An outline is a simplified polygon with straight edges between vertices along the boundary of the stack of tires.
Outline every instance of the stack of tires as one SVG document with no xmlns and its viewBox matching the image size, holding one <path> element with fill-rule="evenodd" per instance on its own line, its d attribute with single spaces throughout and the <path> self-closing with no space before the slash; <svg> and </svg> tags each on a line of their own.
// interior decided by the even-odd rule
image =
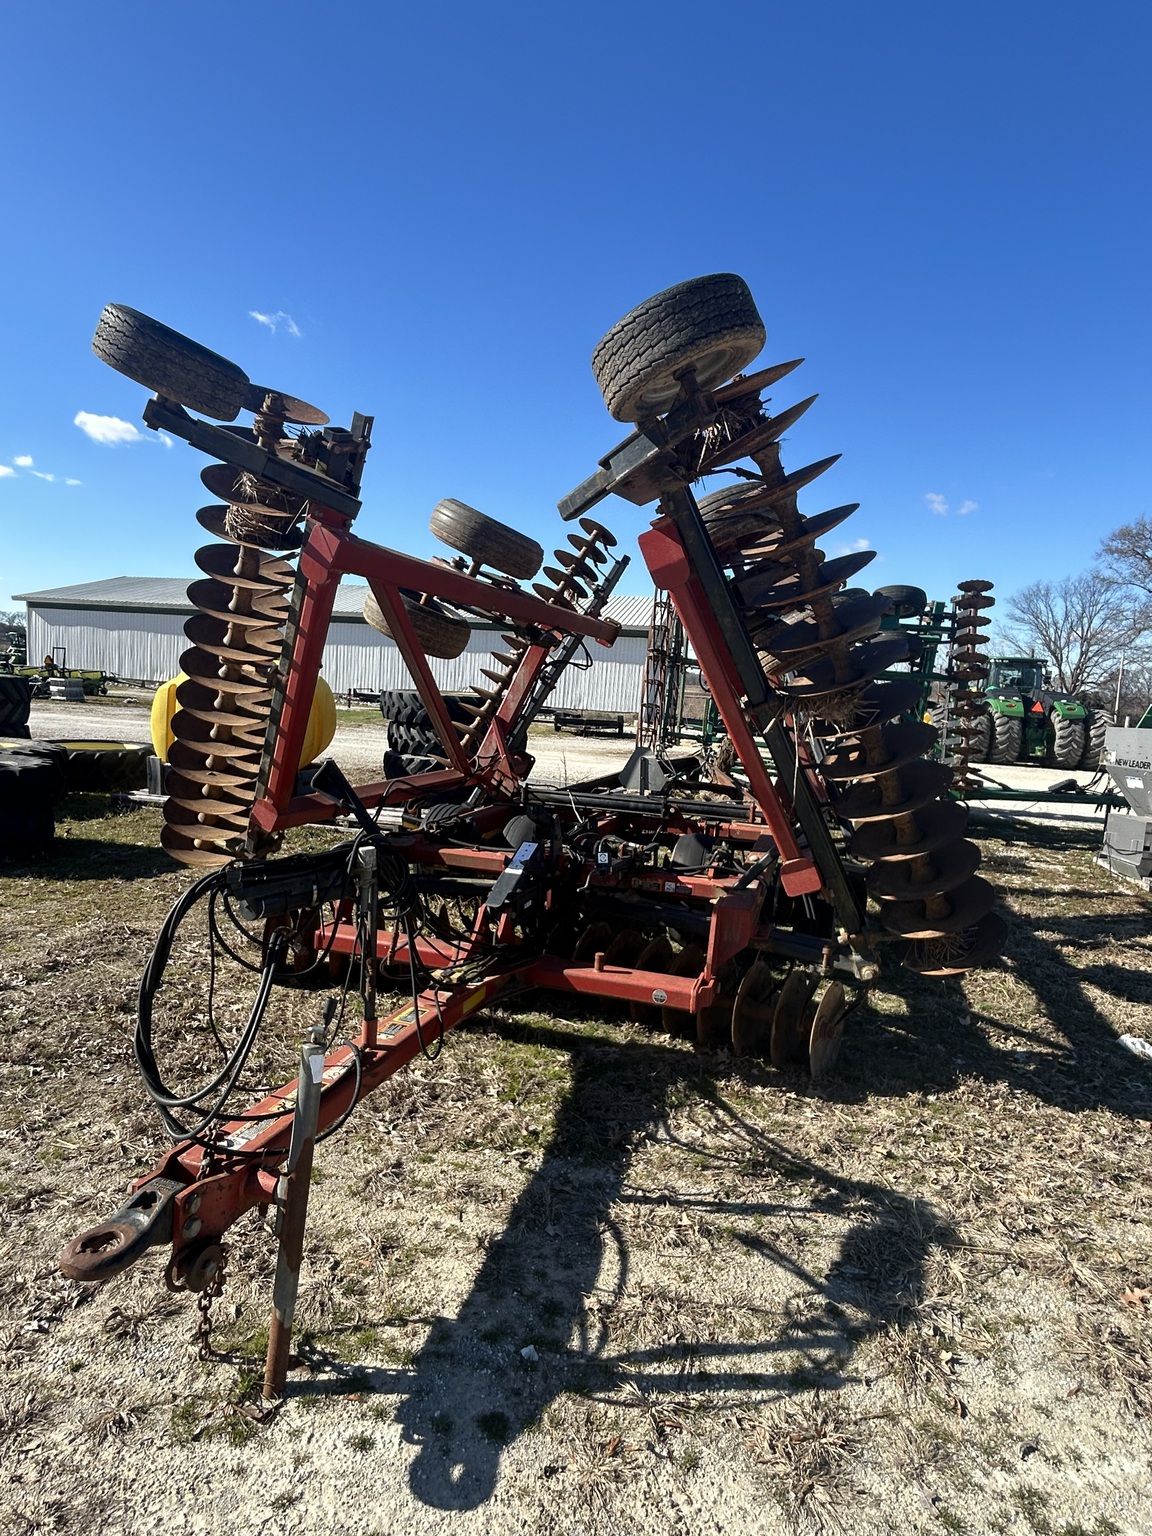
<svg viewBox="0 0 1152 1536">
<path fill-rule="evenodd" d="M 28 739 L 30 735 L 28 722 L 30 712 L 31 686 L 26 676 L 0 675 L 0 738 Z"/>
<path fill-rule="evenodd" d="M 0 742 L 0 859 L 25 861 L 48 852 L 52 847 L 55 831 L 55 809 L 67 791 L 65 750 L 53 743 L 4 738 Z"/>
<path fill-rule="evenodd" d="M 382 715 L 387 723 L 386 739 L 388 748 L 383 761 L 383 771 L 386 777 L 395 778 L 434 770 L 445 765 L 444 750 L 421 698 L 415 690 L 385 690 L 380 693 L 379 702 Z M 473 716 L 458 699 L 449 696 L 445 701 L 450 718 L 457 724 L 466 725 L 471 723 Z"/>
</svg>

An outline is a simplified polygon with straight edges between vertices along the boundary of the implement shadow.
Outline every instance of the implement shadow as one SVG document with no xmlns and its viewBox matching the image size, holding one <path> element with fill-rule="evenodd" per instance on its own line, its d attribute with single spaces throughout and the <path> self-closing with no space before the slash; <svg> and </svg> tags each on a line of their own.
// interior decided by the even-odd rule
<svg viewBox="0 0 1152 1536">
<path fill-rule="evenodd" d="M 503 1453 L 561 1393 L 623 1401 L 652 1412 L 688 1392 L 733 1393 L 746 1405 L 805 1390 L 834 1390 L 850 1379 L 845 1373 L 860 1341 L 909 1318 L 922 1294 L 926 1255 L 953 1235 L 930 1207 L 883 1186 L 842 1178 L 789 1152 L 727 1104 L 714 1077 L 687 1051 L 650 1043 L 605 1044 L 568 1027 L 490 1022 L 500 1034 L 571 1053 L 573 1077 L 542 1162 L 512 1207 L 506 1228 L 490 1246 L 458 1315 L 436 1320 L 410 1374 L 356 1372 L 357 1390 L 407 1391 L 396 1416 L 417 1452 L 410 1469 L 411 1490 L 424 1504 L 443 1510 L 475 1509 L 493 1494 Z M 629 1204 L 650 1210 L 661 1234 L 670 1228 L 670 1212 L 720 1225 L 766 1270 L 752 1289 L 768 1297 L 774 1271 L 789 1278 L 789 1304 L 741 1304 L 742 1337 L 718 1340 L 706 1285 L 689 1287 L 669 1341 L 611 1353 L 614 1306 L 642 1304 L 629 1286 L 630 1254 L 612 1208 Z M 749 1180 L 749 1198 L 656 1194 L 625 1188 L 633 1150 L 654 1137 L 680 1150 L 688 1167 Z M 825 1274 L 813 1273 L 787 1251 L 797 1220 L 841 1233 L 836 1258 Z M 668 1131 L 669 1112 L 691 1092 L 706 1123 L 702 1141 L 674 1139 Z M 530 1344 L 536 1360 L 520 1354 Z"/>
<path fill-rule="evenodd" d="M 845 1102 L 946 1091 L 968 1076 L 1005 1084 L 1066 1112 L 1103 1109 L 1139 1122 L 1152 1118 L 1152 1076 L 1117 1046 L 1117 1030 L 1088 989 L 1104 991 L 1130 1012 L 1132 1002 L 1151 1002 L 1152 908 L 1143 896 L 1126 888 L 1058 883 L 1045 890 L 1033 882 L 1047 854 L 1094 853 L 1099 847 L 1099 831 L 1019 822 L 994 829 L 1009 846 L 989 861 L 989 875 L 1022 910 L 1006 908 L 1009 930 L 1000 968 L 1031 995 L 1023 1008 L 1017 987 L 997 988 L 992 967 L 967 989 L 983 1000 L 983 1012 L 972 1007 L 961 983 L 930 981 L 896 968 L 885 977 L 884 990 L 906 1002 L 906 1018 L 862 1008 L 856 1016 L 852 1039 L 829 1091 Z M 1093 951 L 1122 947 L 1129 964 L 1090 962 Z M 1071 913 L 1047 907 L 1053 897 L 1080 907 Z M 976 825 L 969 834 L 977 838 L 988 828 Z"/>
</svg>

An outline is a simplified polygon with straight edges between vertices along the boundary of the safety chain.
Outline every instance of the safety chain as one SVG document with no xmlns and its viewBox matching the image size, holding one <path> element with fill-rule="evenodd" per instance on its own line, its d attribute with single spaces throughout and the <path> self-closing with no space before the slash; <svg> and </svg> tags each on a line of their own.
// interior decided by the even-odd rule
<svg viewBox="0 0 1152 1536">
<path fill-rule="evenodd" d="M 198 1319 L 194 1336 L 197 1346 L 197 1353 L 199 1361 L 209 1361 L 216 1358 L 212 1343 L 212 1325 L 211 1310 L 213 1301 L 222 1294 L 224 1286 L 224 1259 L 222 1255 L 214 1273 L 197 1297 Z"/>
</svg>

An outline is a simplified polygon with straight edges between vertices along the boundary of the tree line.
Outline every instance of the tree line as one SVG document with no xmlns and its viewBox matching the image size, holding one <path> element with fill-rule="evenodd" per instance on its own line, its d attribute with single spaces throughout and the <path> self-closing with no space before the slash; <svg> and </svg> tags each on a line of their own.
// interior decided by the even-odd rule
<svg viewBox="0 0 1152 1536">
<path fill-rule="evenodd" d="M 1005 604 L 1007 619 L 995 641 L 1001 652 L 1042 656 L 1050 663 L 1054 685 L 1109 711 L 1114 707 L 1119 684 L 1119 717 L 1138 717 L 1152 700 L 1152 517 L 1145 515 L 1112 531 L 1102 543 L 1092 568 L 1059 581 L 1036 581 L 1016 594 Z"/>
</svg>

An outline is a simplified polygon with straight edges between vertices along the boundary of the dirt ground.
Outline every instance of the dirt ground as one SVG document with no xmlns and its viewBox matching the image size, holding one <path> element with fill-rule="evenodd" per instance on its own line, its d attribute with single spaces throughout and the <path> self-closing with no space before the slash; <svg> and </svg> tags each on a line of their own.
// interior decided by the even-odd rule
<svg viewBox="0 0 1152 1536">
<path fill-rule="evenodd" d="M 1152 1034 L 1152 906 L 1093 865 L 1099 826 L 984 823 L 985 865 L 1004 893 L 1012 931 L 1002 963 L 956 984 L 893 973 L 851 1019 L 839 1070 L 824 1084 L 692 1048 L 617 1015 L 535 997 L 483 1015 L 372 1097 L 317 1157 L 291 1392 L 267 1424 L 249 1417 L 266 1337 L 273 1241 L 256 1222 L 235 1229 L 210 1361 L 195 1358 L 193 1298 L 166 1292 L 157 1258 L 98 1288 L 65 1283 L 54 1258 L 68 1236 L 108 1214 L 165 1144 L 131 1060 L 136 984 L 164 913 L 188 881 L 158 850 L 156 810 L 111 817 L 98 797 L 73 797 L 51 859 L 0 873 L 0 1020 L 7 1046 L 0 1072 L 0 1522 L 3 1532 L 345 1532 L 774 1533 L 818 1531 L 1143 1536 L 1152 1528 L 1152 1225 L 1148 1181 L 1152 1069 L 1117 1045 L 1120 1033 Z M 160 1041 L 182 1072 L 203 1069 L 202 938 L 175 966 L 168 1003 L 180 1020 Z M 255 1067 L 271 1080 L 327 993 L 278 990 L 268 1053 Z M 251 990 L 223 978 L 224 1014 L 238 1021 Z"/>
</svg>

